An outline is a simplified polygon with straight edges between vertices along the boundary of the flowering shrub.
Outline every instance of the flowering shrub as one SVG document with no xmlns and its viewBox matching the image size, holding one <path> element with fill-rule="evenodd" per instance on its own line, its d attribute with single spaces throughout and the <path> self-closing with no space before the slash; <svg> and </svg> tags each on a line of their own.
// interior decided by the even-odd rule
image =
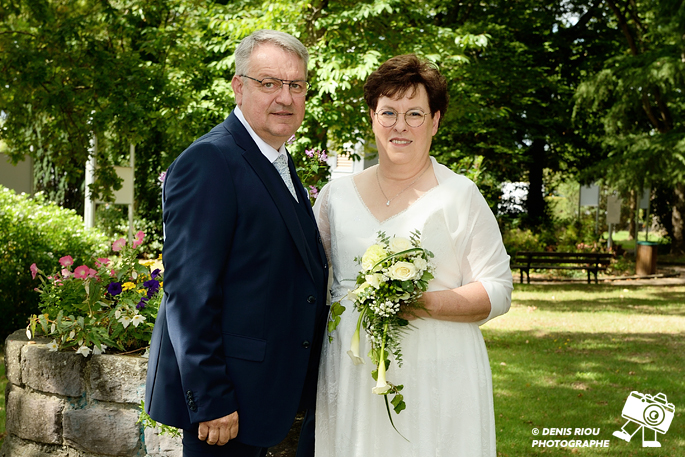
<svg viewBox="0 0 685 457">
<path fill-rule="evenodd" d="M 296 170 L 305 188 L 309 193 L 311 203 L 313 204 L 319 192 L 328 181 L 329 175 L 329 167 L 327 161 L 328 157 L 326 151 L 312 148 L 313 149 L 304 149 L 304 154 L 293 153 L 293 159 L 296 165 Z M 286 142 L 289 146 L 294 144 L 296 140 L 294 135 Z"/>
<path fill-rule="evenodd" d="M 108 349 L 119 352 L 134 351 L 148 345 L 161 299 L 162 275 L 160 269 L 153 268 L 157 262 L 153 260 L 141 262 L 137 259 L 139 247 L 143 242 L 144 234 L 141 230 L 129 246 L 123 238 L 112 243 L 113 258 L 98 257 L 90 264 L 76 265 L 75 259 L 68 255 L 59 259 L 61 270 L 46 276 L 34 262 L 30 268 L 33 278 L 41 280 L 41 285 L 35 289 L 40 293 L 40 307 L 43 313 L 31 317 L 27 332 L 29 338 L 39 333 L 53 338 L 49 346 L 52 351 L 71 349 L 86 357 L 90 354 L 102 354 Z"/>
<path fill-rule="evenodd" d="M 39 193 L 32 197 L 24 194 L 18 195 L 13 191 L 0 186 L 0 342 L 4 341 L 6 336 L 18 329 L 26 326 L 28 316 L 39 312 L 39 296 L 34 290 L 36 283 L 27 272 L 31 264 L 35 262 L 47 271 L 51 271 L 59 266 L 58 259 L 68 254 L 76 258 L 85 259 L 93 257 L 102 257 L 109 249 L 108 238 L 98 229 L 85 229 L 82 217 L 72 210 L 63 208 L 47 200 L 43 194 Z"/>
</svg>

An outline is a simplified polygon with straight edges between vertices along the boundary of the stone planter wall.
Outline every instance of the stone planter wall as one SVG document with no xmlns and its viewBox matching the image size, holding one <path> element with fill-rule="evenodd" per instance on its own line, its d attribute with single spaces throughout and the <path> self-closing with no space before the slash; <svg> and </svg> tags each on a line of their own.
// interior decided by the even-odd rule
<svg viewBox="0 0 685 457">
<path fill-rule="evenodd" d="M 86 358 L 76 353 L 50 352 L 45 345 L 48 340 L 28 341 L 23 329 L 9 336 L 5 342 L 5 364 L 8 381 L 5 394 L 6 406 L 6 436 L 0 453 L 0 457 L 85 457 L 118 456 L 182 457 L 181 440 L 158 434 L 156 430 L 145 429 L 137 423 L 140 403 L 144 398 L 147 358 L 117 355 L 91 355 Z"/>
</svg>

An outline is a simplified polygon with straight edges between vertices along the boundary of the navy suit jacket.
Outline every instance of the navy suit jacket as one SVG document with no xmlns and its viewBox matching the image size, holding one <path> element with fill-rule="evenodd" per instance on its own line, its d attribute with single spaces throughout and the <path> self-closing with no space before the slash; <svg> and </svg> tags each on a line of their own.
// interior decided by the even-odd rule
<svg viewBox="0 0 685 457">
<path fill-rule="evenodd" d="M 285 439 L 299 408 L 313 407 L 315 401 L 316 373 L 327 316 L 326 293 L 328 268 L 324 251 L 307 195 L 289 157 L 289 164 L 300 203 L 294 200 L 274 166 L 265 158 L 235 114 L 228 118 L 186 149 L 168 169 L 163 190 L 165 241 L 163 252 L 164 272 L 164 295 L 152 335 L 144 405 L 149 415 L 158 422 L 185 429 L 198 422 L 211 420 L 239 411 L 239 442 L 267 448 Z"/>
</svg>

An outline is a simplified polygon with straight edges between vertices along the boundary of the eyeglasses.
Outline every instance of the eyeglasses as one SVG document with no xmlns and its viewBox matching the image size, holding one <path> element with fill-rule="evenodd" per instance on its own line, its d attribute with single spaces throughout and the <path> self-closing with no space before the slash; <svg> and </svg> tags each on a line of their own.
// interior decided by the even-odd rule
<svg viewBox="0 0 685 457">
<path fill-rule="evenodd" d="M 283 80 L 278 78 L 268 77 L 261 80 L 245 75 L 239 75 L 252 80 L 258 83 L 261 90 L 266 93 L 272 94 L 280 91 L 284 85 L 288 85 L 291 96 L 302 96 L 306 95 L 309 85 L 308 81 L 300 80 Z"/>
<path fill-rule="evenodd" d="M 403 113 L 399 113 L 392 109 L 384 109 L 373 113 L 375 114 L 380 125 L 387 128 L 394 126 L 397 122 L 399 115 L 404 115 L 405 123 L 409 126 L 414 128 L 419 127 L 425 122 L 425 118 L 427 115 L 422 109 L 413 109 Z"/>
</svg>

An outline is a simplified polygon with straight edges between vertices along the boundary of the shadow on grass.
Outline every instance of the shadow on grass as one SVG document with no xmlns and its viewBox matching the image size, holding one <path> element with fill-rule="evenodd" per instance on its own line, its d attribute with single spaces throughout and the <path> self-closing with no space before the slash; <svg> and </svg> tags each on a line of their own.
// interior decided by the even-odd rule
<svg viewBox="0 0 685 457">
<path fill-rule="evenodd" d="M 534 306 L 541 310 L 563 312 L 615 312 L 629 314 L 653 314 L 677 316 L 685 316 L 685 287 L 679 286 L 650 287 L 638 286 L 620 287 L 609 285 L 516 285 L 516 296 L 515 303 L 524 306 Z M 564 298 L 560 300 L 555 300 L 550 297 L 564 294 Z M 530 292 L 531 298 L 526 297 Z"/>
<path fill-rule="evenodd" d="M 509 331 L 498 329 L 483 329 L 492 367 L 499 456 L 549 455 L 666 456 L 685 455 L 685 426 L 680 412 L 685 405 L 685 333 L 665 335 L 655 333 L 638 335 L 571 332 L 552 332 L 541 337 L 532 331 Z M 627 421 L 621 417 L 624 402 L 632 390 L 652 395 L 661 392 L 667 395 L 669 402 L 675 404 L 676 414 L 667 435 L 658 435 L 663 447 L 658 449 L 642 448 L 638 435 L 629 444 L 611 435 Z M 578 448 L 574 450 L 558 448 L 532 448 L 533 439 L 610 440 L 610 448 Z M 570 434 L 554 435 L 543 435 L 544 429 L 574 429 Z M 594 430 L 598 435 L 575 435 L 575 428 Z M 532 434 L 535 427 L 541 432 L 538 436 Z"/>
</svg>

